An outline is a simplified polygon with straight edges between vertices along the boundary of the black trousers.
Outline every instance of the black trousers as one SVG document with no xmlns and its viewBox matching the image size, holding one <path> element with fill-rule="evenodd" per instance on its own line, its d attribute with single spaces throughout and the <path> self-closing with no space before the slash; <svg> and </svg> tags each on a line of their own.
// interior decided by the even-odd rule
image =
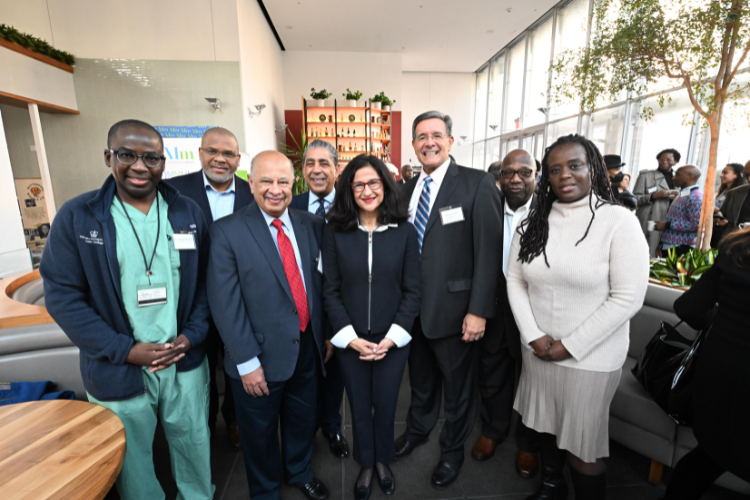
<svg viewBox="0 0 750 500">
<path fill-rule="evenodd" d="M 317 411 L 316 430 L 319 429 L 328 434 L 333 434 L 341 431 L 341 417 L 340 410 L 344 392 L 344 380 L 337 356 L 333 355 L 325 365 L 326 375 L 322 375 L 322 370 L 319 371 L 317 402 Z"/>
<path fill-rule="evenodd" d="M 282 479 L 290 485 L 302 487 L 314 477 L 310 465 L 313 449 L 317 380 L 317 351 L 311 328 L 300 334 L 300 351 L 295 370 L 290 379 L 283 382 L 268 382 L 269 395 L 256 398 L 246 393 L 241 380 L 232 378 L 231 385 L 234 393 L 240 434 L 250 495 L 253 500 L 278 500 Z M 279 421 L 281 425 L 281 453 L 279 445 Z"/>
<path fill-rule="evenodd" d="M 477 402 L 477 383 L 479 352 L 478 342 L 462 342 L 460 333 L 444 339 L 429 339 L 425 337 L 419 317 L 417 318 L 412 333 L 411 350 L 409 356 L 409 372 L 411 387 L 411 403 L 407 417 L 407 438 L 411 440 L 425 439 L 437 423 L 442 399 L 444 399 L 445 422 L 440 434 L 441 461 L 456 463 L 462 461 L 464 456 L 464 443 L 471 432 L 476 418 Z"/>
<path fill-rule="evenodd" d="M 714 461 L 699 445 L 679 461 L 674 470 L 664 498 L 666 500 L 697 500 L 701 498 L 721 475 L 727 471 Z"/>
<path fill-rule="evenodd" d="M 353 458 L 364 468 L 373 468 L 376 461 L 386 465 L 392 460 L 395 453 L 394 444 L 394 431 L 395 415 L 401 381 L 410 350 L 409 344 L 401 348 L 391 348 L 384 358 L 376 362 L 359 360 L 360 353 L 354 349 L 336 349 L 336 354 L 343 372 L 352 415 L 354 441 Z M 368 341 L 379 344 L 386 334 L 365 336 Z"/>
<path fill-rule="evenodd" d="M 224 399 L 221 405 L 221 413 L 227 425 L 236 422 L 235 407 L 233 394 L 231 389 L 230 378 L 223 368 L 223 363 L 219 364 L 219 354 L 224 354 L 224 344 L 217 330 L 212 326 L 207 337 L 207 355 L 209 366 L 210 385 L 209 386 L 209 429 L 214 433 L 219 407 L 219 394 L 217 384 L 217 367 L 221 366 L 221 372 L 224 378 Z"/>
</svg>

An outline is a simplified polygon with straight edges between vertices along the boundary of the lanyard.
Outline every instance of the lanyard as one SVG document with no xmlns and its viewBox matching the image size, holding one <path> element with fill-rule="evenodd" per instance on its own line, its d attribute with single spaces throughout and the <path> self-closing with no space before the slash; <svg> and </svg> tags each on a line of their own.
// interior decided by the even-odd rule
<svg viewBox="0 0 750 500">
<path fill-rule="evenodd" d="M 115 193 L 124 211 L 134 233 L 138 244 L 141 251 L 146 269 L 146 275 L 149 281 L 149 285 L 151 285 L 150 276 L 154 275 L 151 269 L 158 244 L 160 229 L 160 219 L 159 198 L 158 191 L 156 197 L 157 213 L 157 234 L 153 252 L 151 258 L 150 262 L 147 262 L 145 253 L 135 228 L 126 208 L 119 195 L 120 194 Z"/>
</svg>

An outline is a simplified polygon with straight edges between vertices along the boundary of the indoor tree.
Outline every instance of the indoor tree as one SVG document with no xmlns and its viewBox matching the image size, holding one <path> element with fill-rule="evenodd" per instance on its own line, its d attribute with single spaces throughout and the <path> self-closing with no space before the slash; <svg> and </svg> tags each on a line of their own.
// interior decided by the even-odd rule
<svg viewBox="0 0 750 500">
<path fill-rule="evenodd" d="M 590 42 L 588 47 L 564 51 L 552 63 L 551 97 L 558 102 L 571 99 L 580 99 L 582 113 L 590 113 L 606 99 L 613 102 L 627 90 L 630 96 L 648 96 L 649 89 L 669 81 L 672 86 L 684 86 L 692 104 L 710 134 L 709 158 L 697 247 L 706 250 L 710 247 L 717 158 L 722 119 L 727 103 L 740 100 L 747 96 L 750 85 L 736 82 L 737 73 L 747 67 L 750 48 L 749 0 L 595 0 L 590 20 Z M 672 98 L 662 93 L 656 99 L 661 107 Z M 653 110 L 645 107 L 640 114 L 647 119 L 653 116 Z"/>
</svg>

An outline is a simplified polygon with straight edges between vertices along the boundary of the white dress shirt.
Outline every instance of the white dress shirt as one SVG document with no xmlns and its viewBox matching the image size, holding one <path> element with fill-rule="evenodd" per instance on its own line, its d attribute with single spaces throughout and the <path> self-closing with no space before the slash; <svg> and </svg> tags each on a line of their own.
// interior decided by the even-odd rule
<svg viewBox="0 0 750 500">
<path fill-rule="evenodd" d="M 309 212 L 315 214 L 320 206 L 319 200 L 320 198 L 311 191 L 310 191 L 308 196 L 309 200 L 308 209 Z M 323 198 L 323 203 L 325 212 L 327 213 L 331 207 L 334 201 L 336 192 L 335 187 L 328 195 Z"/>
<path fill-rule="evenodd" d="M 419 178 L 411 197 L 409 205 L 409 222 L 414 223 L 416 215 L 416 211 L 425 183 L 424 179 L 428 176 L 433 180 L 430 184 L 430 196 L 429 209 L 431 215 L 434 204 L 451 161 L 450 158 L 430 174 L 427 174 L 423 168 L 420 172 Z"/>
<path fill-rule="evenodd" d="M 510 253 L 510 248 L 518 225 L 528 216 L 533 196 L 522 206 L 514 212 L 509 206 L 506 199 L 504 203 L 504 225 L 503 248 L 503 274 L 507 277 Z"/>
<path fill-rule="evenodd" d="M 209 181 L 204 171 L 203 173 L 204 185 L 209 203 L 213 220 L 215 221 L 233 213 L 235 200 L 235 179 L 233 175 L 232 182 L 228 189 L 223 192 L 218 192 Z"/>
</svg>

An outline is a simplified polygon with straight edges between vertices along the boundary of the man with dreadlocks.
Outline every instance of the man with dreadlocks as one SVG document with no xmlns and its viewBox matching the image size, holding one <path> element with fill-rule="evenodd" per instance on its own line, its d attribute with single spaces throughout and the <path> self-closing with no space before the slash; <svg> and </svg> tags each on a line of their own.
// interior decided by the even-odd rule
<svg viewBox="0 0 750 500">
<path fill-rule="evenodd" d="M 648 248 L 637 221 L 628 210 L 615 202 L 601 153 L 592 142 L 579 135 L 571 135 L 560 138 L 546 150 L 542 163 L 542 175 L 537 203 L 513 241 L 507 279 L 509 300 L 520 331 L 523 349 L 522 373 L 514 405 L 525 425 L 539 433 L 542 463 L 542 486 L 529 500 L 567 499 L 568 489 L 562 473 L 568 458 L 577 500 L 601 500 L 605 498 L 605 467 L 600 458 L 608 456 L 608 417 L 610 404 L 618 384 L 629 345 L 629 321 L 642 306 L 648 282 Z"/>
</svg>

